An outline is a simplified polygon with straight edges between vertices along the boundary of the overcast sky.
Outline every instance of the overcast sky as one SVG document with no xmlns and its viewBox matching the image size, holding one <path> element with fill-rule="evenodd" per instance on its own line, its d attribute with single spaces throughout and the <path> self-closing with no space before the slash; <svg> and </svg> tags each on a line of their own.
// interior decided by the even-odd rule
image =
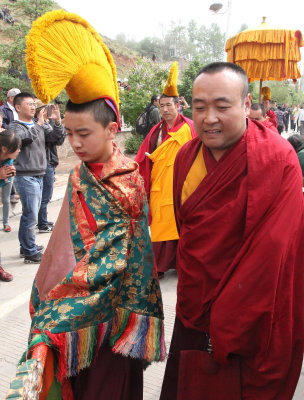
<svg viewBox="0 0 304 400">
<path fill-rule="evenodd" d="M 179 22 L 183 25 L 187 25 L 190 20 L 194 19 L 198 24 L 209 26 L 213 21 L 221 27 L 222 32 L 226 32 L 228 16 L 227 8 L 228 0 L 222 0 L 225 8 L 222 14 L 214 15 L 208 10 L 213 1 L 203 0 L 177 0 L 173 1 L 159 0 L 144 1 L 134 0 L 58 0 L 59 4 L 68 11 L 76 13 L 86 19 L 102 35 L 115 39 L 117 34 L 124 33 L 128 39 L 134 39 L 138 41 L 148 36 L 162 36 L 164 27 L 169 26 L 171 21 Z M 282 3 L 277 0 L 230 0 L 231 5 L 230 10 L 229 36 L 235 35 L 243 24 L 247 24 L 250 29 L 258 25 L 262 20 L 262 16 L 267 16 L 267 22 L 272 25 L 287 29 L 300 29 L 304 35 L 304 0 L 289 0 Z"/>
</svg>

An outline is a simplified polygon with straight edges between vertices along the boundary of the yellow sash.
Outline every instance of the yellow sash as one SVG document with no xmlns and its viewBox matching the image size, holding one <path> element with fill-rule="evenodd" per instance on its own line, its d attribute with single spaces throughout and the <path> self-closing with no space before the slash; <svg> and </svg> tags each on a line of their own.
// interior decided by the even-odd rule
<svg viewBox="0 0 304 400">
<path fill-rule="evenodd" d="M 203 148 L 202 145 L 188 173 L 184 183 L 183 185 L 182 194 L 181 200 L 182 204 L 188 199 L 202 181 L 206 175 L 207 173 L 203 155 Z"/>
</svg>

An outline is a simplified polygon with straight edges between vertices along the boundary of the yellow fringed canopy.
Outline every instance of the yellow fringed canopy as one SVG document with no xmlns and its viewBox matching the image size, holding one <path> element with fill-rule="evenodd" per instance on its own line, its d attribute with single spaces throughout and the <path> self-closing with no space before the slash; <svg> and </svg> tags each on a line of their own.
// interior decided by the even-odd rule
<svg viewBox="0 0 304 400">
<path fill-rule="evenodd" d="M 227 61 L 235 63 L 239 65 L 246 71 L 249 82 L 256 80 L 282 80 L 291 79 L 295 80 L 302 77 L 297 63 L 301 60 L 300 47 L 304 46 L 302 34 L 299 30 L 293 30 L 277 29 L 272 27 L 263 21 L 256 29 L 248 29 L 227 40 L 225 49 L 227 53 Z"/>
</svg>

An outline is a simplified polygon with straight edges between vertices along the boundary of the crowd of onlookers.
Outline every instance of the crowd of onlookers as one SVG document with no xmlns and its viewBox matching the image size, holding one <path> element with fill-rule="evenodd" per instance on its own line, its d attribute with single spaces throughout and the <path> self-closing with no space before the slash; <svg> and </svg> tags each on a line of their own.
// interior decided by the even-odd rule
<svg viewBox="0 0 304 400">
<path fill-rule="evenodd" d="M 7 5 L 4 5 L 0 12 L 0 19 L 1 19 L 5 22 L 9 24 L 14 25 L 15 21 L 15 20 L 12 14 L 10 9 L 9 9 Z"/>
<path fill-rule="evenodd" d="M 66 135 L 61 119 L 60 111 L 58 105 L 50 105 L 44 104 L 30 93 L 21 92 L 18 88 L 12 88 L 7 93 L 7 100 L 0 108 L 0 186 L 2 194 L 3 214 L 3 228 L 6 233 L 12 232 L 9 224 L 10 204 L 21 201 L 22 207 L 18 236 L 20 247 L 20 257 L 24 258 L 24 263 L 39 263 L 42 257 L 43 246 L 37 246 L 35 242 L 35 232 L 37 228 L 40 233 L 53 231 L 53 223 L 47 219 L 47 206 L 52 197 L 55 169 L 58 164 L 57 146 L 62 145 Z M 1 265 L 0 259 L 0 280 L 9 281 L 13 279 L 12 275 L 6 272 Z"/>
</svg>

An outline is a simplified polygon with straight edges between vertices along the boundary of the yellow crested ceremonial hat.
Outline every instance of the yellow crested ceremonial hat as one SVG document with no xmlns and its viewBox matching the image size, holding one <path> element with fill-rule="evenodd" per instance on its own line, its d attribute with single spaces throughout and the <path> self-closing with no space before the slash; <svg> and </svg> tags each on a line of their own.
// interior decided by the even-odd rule
<svg viewBox="0 0 304 400">
<path fill-rule="evenodd" d="M 64 88 L 73 103 L 80 104 L 103 98 L 116 114 L 119 123 L 118 109 L 119 101 L 115 62 L 109 50 L 96 30 L 85 20 L 78 15 L 60 10 L 55 10 L 45 14 L 34 22 L 26 40 L 26 63 L 29 76 L 36 95 L 42 102 L 47 104 L 57 96 Z"/>
<path fill-rule="evenodd" d="M 175 61 L 172 65 L 167 82 L 163 92 L 164 95 L 170 97 L 178 97 L 177 83 L 178 75 L 178 63 Z"/>
<path fill-rule="evenodd" d="M 263 97 L 263 100 L 271 100 L 271 89 L 269 87 L 265 86 L 263 87 L 262 88 L 261 93 Z"/>
</svg>

